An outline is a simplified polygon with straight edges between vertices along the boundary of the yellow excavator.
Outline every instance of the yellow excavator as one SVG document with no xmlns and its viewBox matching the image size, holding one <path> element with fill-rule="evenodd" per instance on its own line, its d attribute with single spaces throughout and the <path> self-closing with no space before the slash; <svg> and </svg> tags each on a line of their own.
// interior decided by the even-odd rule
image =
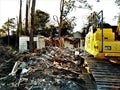
<svg viewBox="0 0 120 90">
<path fill-rule="evenodd" d="M 87 52 L 95 57 L 100 58 L 107 58 L 112 62 L 119 64 L 120 64 L 120 23 L 118 23 L 118 26 L 112 26 L 106 23 L 103 23 L 103 11 L 101 10 L 100 12 L 96 14 L 94 11 L 94 14 L 90 17 L 93 17 L 91 18 L 95 20 L 94 21 L 90 20 L 91 22 L 89 26 L 89 30 L 85 37 L 85 51 L 87 51 Z"/>
</svg>

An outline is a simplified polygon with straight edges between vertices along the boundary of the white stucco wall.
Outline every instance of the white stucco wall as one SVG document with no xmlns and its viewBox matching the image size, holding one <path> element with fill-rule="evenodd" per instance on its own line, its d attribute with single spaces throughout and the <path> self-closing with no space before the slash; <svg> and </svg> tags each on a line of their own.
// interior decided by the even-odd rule
<svg viewBox="0 0 120 90">
<path fill-rule="evenodd" d="M 28 51 L 27 46 L 27 41 L 29 41 L 29 37 L 27 36 L 23 36 L 19 37 L 19 52 L 23 52 Z M 39 37 L 34 37 L 34 41 L 37 41 L 37 48 L 40 49 L 45 48 L 45 41 L 44 37 L 41 37 L 37 36 Z"/>
<path fill-rule="evenodd" d="M 23 37 L 19 37 L 19 52 L 21 52 L 28 51 L 27 46 L 27 41 L 29 41 L 29 37 L 25 36 L 21 36 Z"/>
<path fill-rule="evenodd" d="M 44 38 L 39 38 L 39 39 L 37 43 L 37 47 L 40 49 L 45 48 L 45 42 Z"/>
<path fill-rule="evenodd" d="M 73 44 L 70 44 L 70 41 L 65 40 L 64 43 L 64 47 L 73 48 Z"/>
</svg>

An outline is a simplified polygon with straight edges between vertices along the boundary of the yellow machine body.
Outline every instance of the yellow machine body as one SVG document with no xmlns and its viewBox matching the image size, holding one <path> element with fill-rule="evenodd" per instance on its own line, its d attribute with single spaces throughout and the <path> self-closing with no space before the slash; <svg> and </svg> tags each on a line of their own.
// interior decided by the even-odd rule
<svg viewBox="0 0 120 90">
<path fill-rule="evenodd" d="M 86 34 L 85 41 L 85 50 L 89 53 L 93 55 L 95 57 L 101 57 L 99 58 L 108 57 L 120 57 L 120 41 L 115 39 L 115 32 L 113 32 L 112 28 L 104 28 L 101 30 L 100 28 L 96 28 L 96 31 L 93 33 L 92 27 L 91 29 L 87 35 Z"/>
</svg>

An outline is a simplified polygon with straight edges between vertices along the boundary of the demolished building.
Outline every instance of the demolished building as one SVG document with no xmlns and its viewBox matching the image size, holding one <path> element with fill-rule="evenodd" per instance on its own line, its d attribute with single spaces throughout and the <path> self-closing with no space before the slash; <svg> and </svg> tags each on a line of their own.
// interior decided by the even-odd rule
<svg viewBox="0 0 120 90">
<path fill-rule="evenodd" d="M 74 50 L 72 49 L 67 48 L 49 47 L 49 46 L 45 48 L 36 53 L 20 53 L 14 52 L 8 49 L 3 50 L 5 51 L 0 51 L 0 53 L 2 56 L 0 61 L 1 61 L 0 67 L 1 71 L 0 82 L 0 89 L 3 90 L 26 90 L 87 90 L 85 85 L 85 81 L 82 78 L 82 72 L 80 58 L 79 59 L 75 59 L 74 54 Z M 1 53 L 4 52 L 6 53 Z"/>
</svg>

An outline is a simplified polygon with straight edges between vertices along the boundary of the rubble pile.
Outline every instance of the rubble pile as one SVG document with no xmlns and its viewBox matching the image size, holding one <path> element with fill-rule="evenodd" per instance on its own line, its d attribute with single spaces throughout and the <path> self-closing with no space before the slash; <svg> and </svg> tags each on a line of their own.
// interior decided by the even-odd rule
<svg viewBox="0 0 120 90">
<path fill-rule="evenodd" d="M 6 59 L 7 58 L 0 58 L 1 59 L 0 68 L 1 74 L 2 74 L 0 78 L 0 89 L 3 90 L 7 90 L 5 89 L 11 90 L 9 89 L 16 90 L 87 90 L 85 85 L 85 81 L 83 80 L 81 76 L 82 74 L 82 68 L 80 60 L 81 60 L 81 57 L 75 57 L 74 55 L 74 51 L 73 49 L 63 48 L 62 49 L 57 47 L 46 47 L 45 49 L 39 50 L 35 53 L 25 53 L 10 55 L 10 57 Z M 5 66 L 4 70 L 1 69 Z M 5 56 L 3 55 L 2 55 L 3 57 Z"/>
<path fill-rule="evenodd" d="M 0 46 L 0 78 L 5 76 L 9 74 L 9 71 L 10 73 L 14 65 L 14 62 L 18 60 L 19 56 L 17 58 L 13 53 L 15 52 L 12 53 L 10 48 L 6 47 L 6 48 L 2 46 Z"/>
</svg>

